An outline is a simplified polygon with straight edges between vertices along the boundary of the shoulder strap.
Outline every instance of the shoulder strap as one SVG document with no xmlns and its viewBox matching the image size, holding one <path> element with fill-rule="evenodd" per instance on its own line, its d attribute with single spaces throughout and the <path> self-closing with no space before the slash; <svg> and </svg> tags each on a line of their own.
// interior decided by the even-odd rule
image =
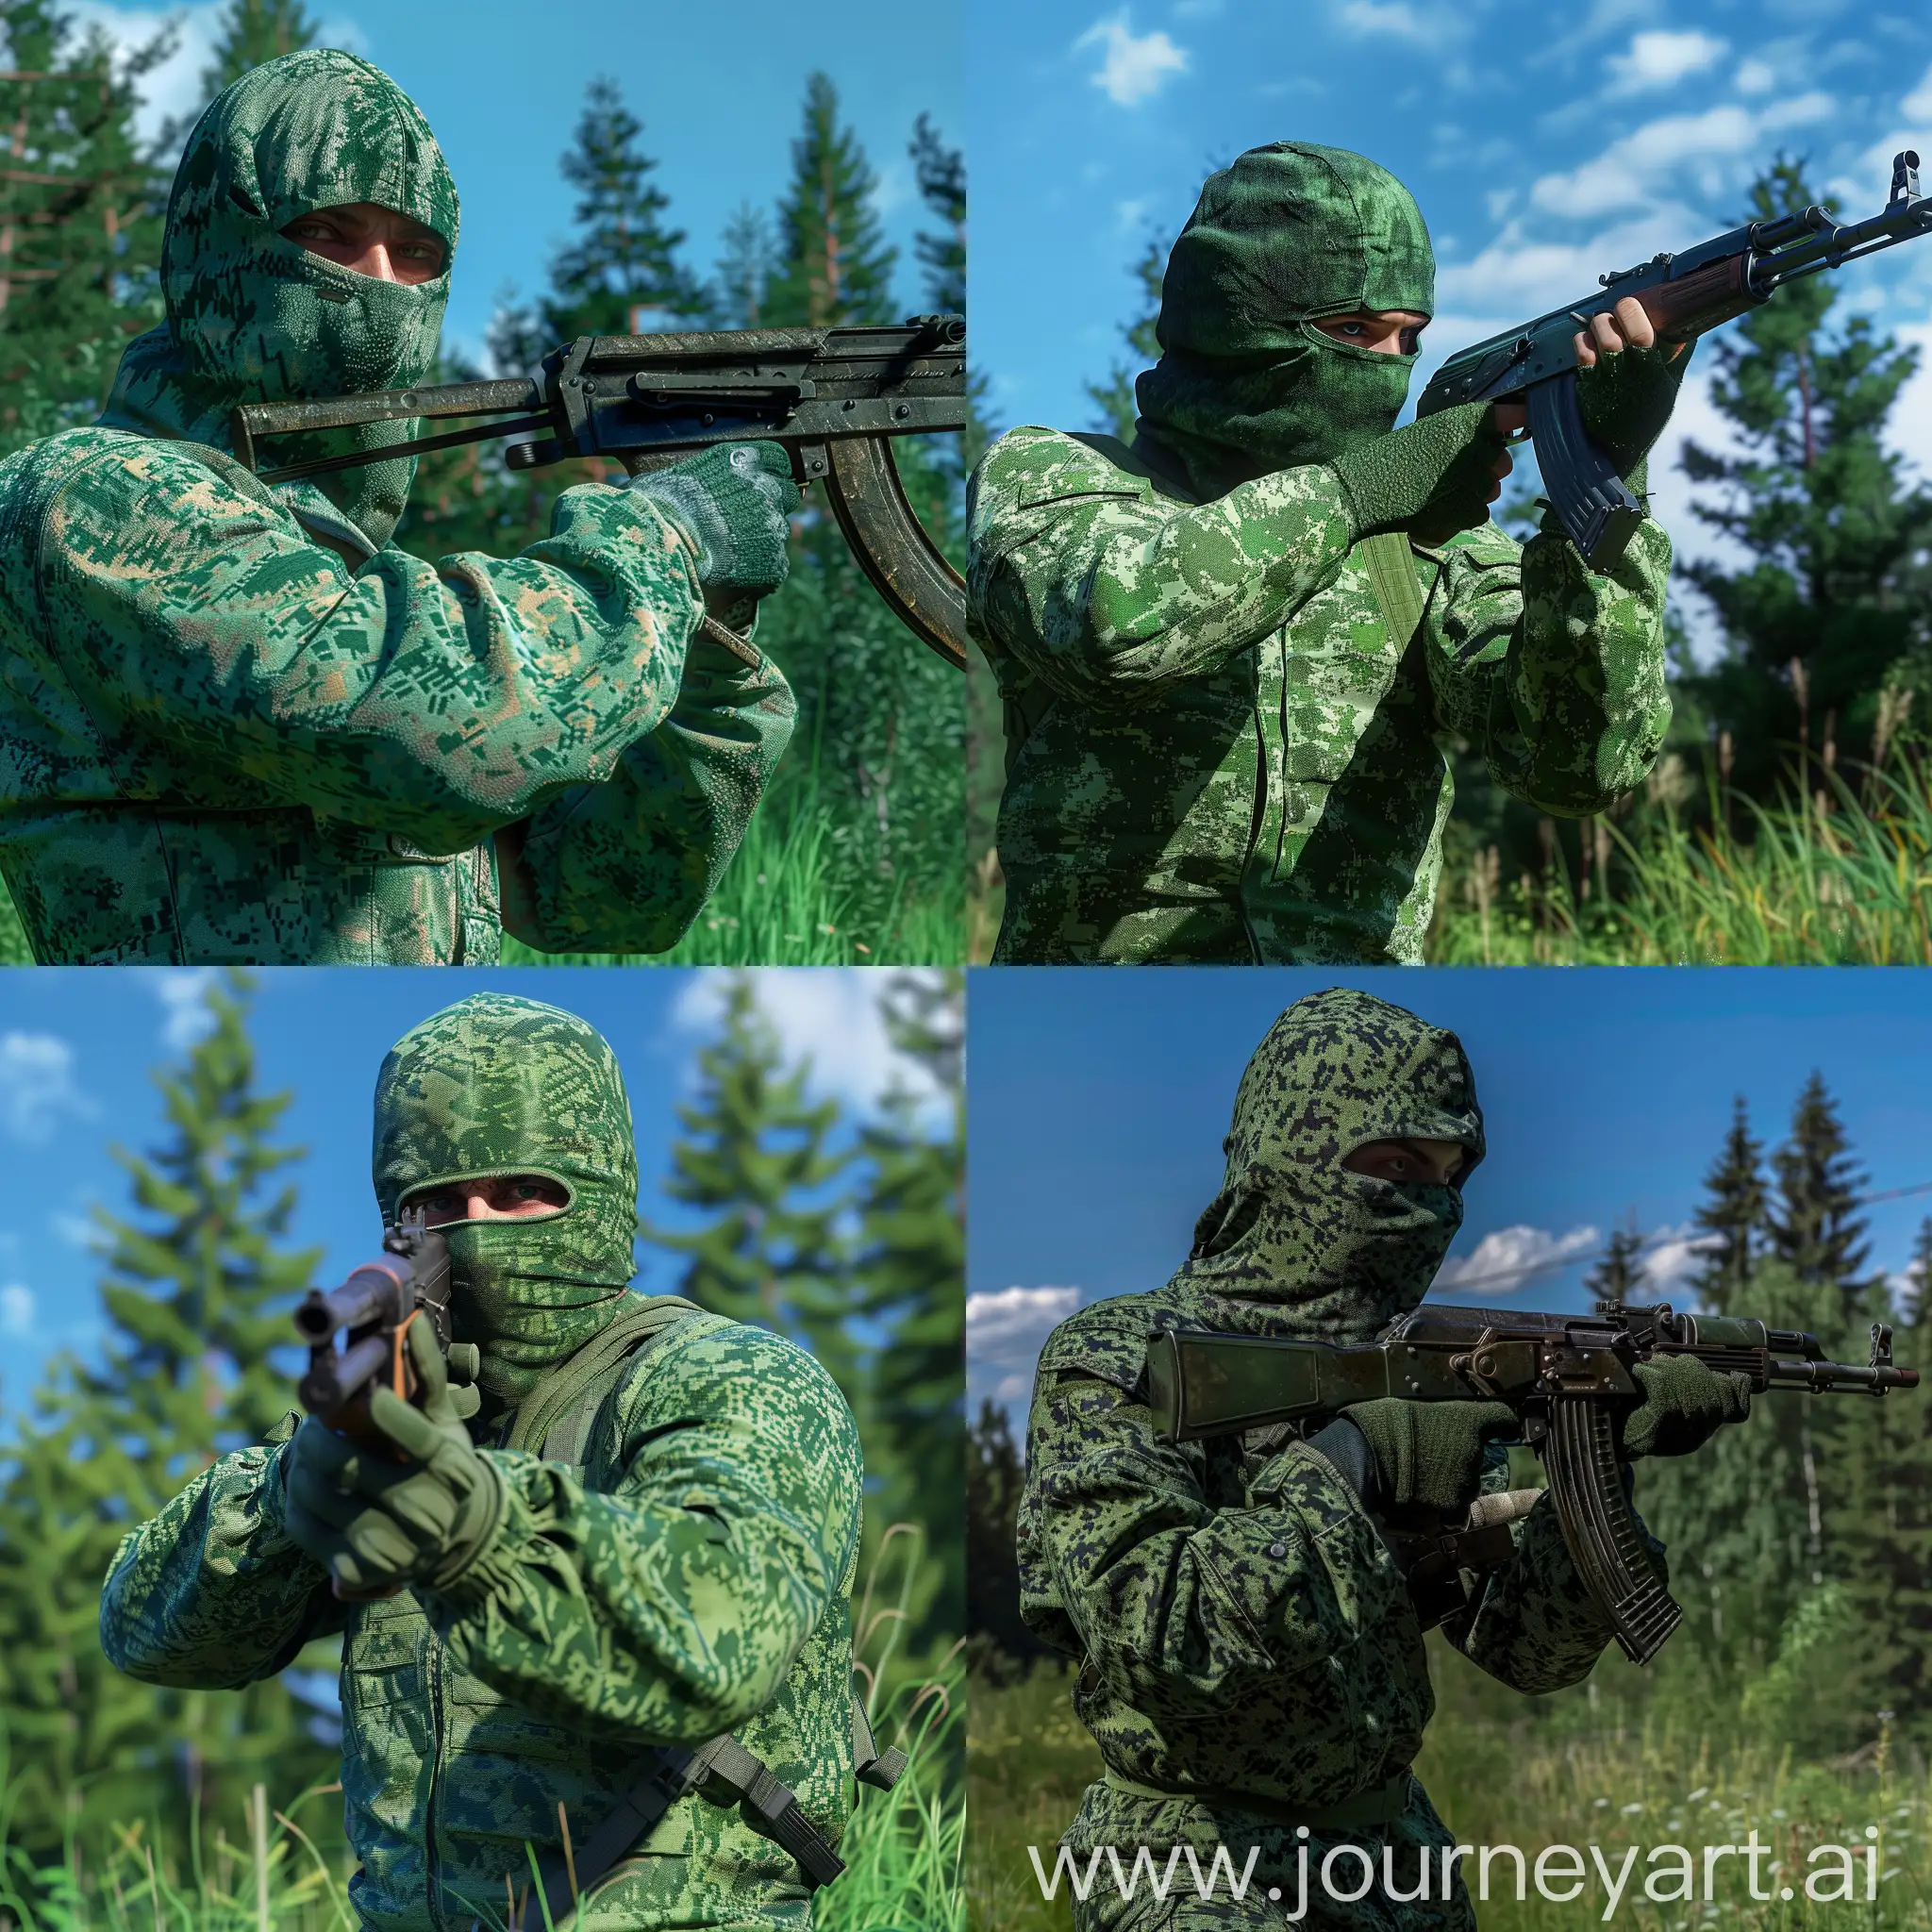
<svg viewBox="0 0 1932 1932">
<path fill-rule="evenodd" d="M 1421 623 L 1424 602 L 1415 573 L 1414 555 L 1407 536 L 1400 531 L 1382 533 L 1361 540 L 1356 550 L 1367 571 L 1376 602 L 1399 650 L 1406 650 Z"/>
<path fill-rule="evenodd" d="M 657 1344 L 674 1325 L 705 1313 L 697 1305 L 678 1296 L 626 1296 L 629 1303 L 595 1338 L 540 1380 L 517 1409 L 503 1447 L 547 1455 L 549 1435 L 586 1392 L 640 1349 Z M 575 1457 L 548 1456 L 551 1460 L 574 1460 Z"/>
</svg>

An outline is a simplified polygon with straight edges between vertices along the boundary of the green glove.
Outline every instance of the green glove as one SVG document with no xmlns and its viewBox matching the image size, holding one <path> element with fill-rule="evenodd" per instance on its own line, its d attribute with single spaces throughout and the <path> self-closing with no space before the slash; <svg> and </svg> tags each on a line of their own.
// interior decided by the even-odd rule
<svg viewBox="0 0 1932 1932">
<path fill-rule="evenodd" d="M 1701 1448 L 1724 1424 L 1747 1420 L 1750 1409 L 1750 1381 L 1742 1373 L 1714 1371 L 1692 1356 L 1668 1356 L 1635 1366 L 1632 1372 L 1643 1391 L 1643 1402 L 1623 1418 L 1622 1447 L 1624 1458 L 1634 1460 L 1648 1456 L 1682 1456 Z"/>
<path fill-rule="evenodd" d="M 1407 530 L 1424 542 L 1441 542 L 1460 529 L 1478 527 L 1488 521 L 1491 493 L 1496 484 L 1495 460 L 1507 444 L 1494 425 L 1492 405 L 1474 402 L 1448 409 L 1347 450 L 1331 460 L 1355 519 L 1357 539 L 1385 531 Z"/>
<path fill-rule="evenodd" d="M 691 539 L 697 552 L 697 574 L 706 590 L 728 597 L 760 599 L 783 585 L 789 571 L 789 516 L 803 501 L 785 451 L 776 442 L 758 441 L 716 445 L 672 466 L 641 475 L 628 484 L 632 493 L 646 499 Z"/>
<path fill-rule="evenodd" d="M 441 1589 L 456 1579 L 491 1540 L 501 1515 L 501 1484 L 490 1461 L 474 1447 L 464 1424 L 475 1408 L 475 1391 L 450 1387 L 441 1351 L 425 1320 L 408 1329 L 408 1341 L 423 1388 L 420 1408 L 379 1388 L 373 1394 L 369 1410 L 375 1426 L 411 1459 L 398 1463 L 368 1453 L 308 1417 L 284 1455 L 288 1533 L 313 1559 L 329 1569 L 338 1597 L 352 1599 L 386 1595 L 415 1582 Z"/>
<path fill-rule="evenodd" d="M 1595 364 L 1577 370 L 1578 410 L 1591 441 L 1607 456 L 1626 483 L 1662 432 L 1672 413 L 1690 358 L 1689 349 L 1672 358 L 1669 345 L 1657 344 L 1649 348 L 1626 347 L 1614 354 L 1599 351 Z"/>
<path fill-rule="evenodd" d="M 1522 1427 L 1510 1407 L 1498 1402 L 1422 1403 L 1385 1397 L 1348 1407 L 1341 1414 L 1361 1432 L 1373 1455 L 1377 1481 L 1377 1502 L 1384 1505 L 1417 1506 L 1445 1512 L 1465 1511 L 1478 1492 L 1490 1444 L 1518 1436 Z"/>
</svg>

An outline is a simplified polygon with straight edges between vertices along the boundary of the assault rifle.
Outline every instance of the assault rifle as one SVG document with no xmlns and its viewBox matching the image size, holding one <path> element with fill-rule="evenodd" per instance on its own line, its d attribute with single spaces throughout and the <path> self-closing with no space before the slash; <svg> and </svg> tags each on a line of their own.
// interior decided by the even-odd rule
<svg viewBox="0 0 1932 1932">
<path fill-rule="evenodd" d="M 392 1459 L 407 1459 L 369 1420 L 370 1396 L 376 1386 L 386 1387 L 405 1401 L 414 1401 L 420 1384 L 406 1338 L 413 1321 L 427 1318 L 457 1381 L 473 1381 L 480 1366 L 474 1344 L 452 1343 L 449 1307 L 450 1264 L 444 1236 L 429 1230 L 423 1210 L 405 1210 L 383 1239 L 383 1257 L 359 1266 L 332 1292 L 313 1288 L 292 1315 L 296 1331 L 309 1350 L 309 1365 L 297 1389 L 306 1411 L 365 1448 Z M 346 1331 L 344 1349 L 336 1351 L 337 1331 Z"/>
<path fill-rule="evenodd" d="M 1426 1305 L 1395 1321 L 1374 1343 L 1357 1347 L 1173 1328 L 1158 1331 L 1150 1341 L 1147 1374 L 1157 1435 L 1182 1443 L 1275 1424 L 1329 1418 L 1355 1404 L 1390 1396 L 1423 1402 L 1501 1401 L 1512 1408 L 1543 1462 L 1562 1535 L 1584 1583 L 1633 1662 L 1647 1663 L 1681 1620 L 1681 1610 L 1650 1566 L 1624 1486 L 1617 1424 L 1643 1393 L 1631 1371 L 1637 1364 L 1670 1356 L 1691 1355 L 1716 1371 L 1744 1374 L 1753 1389 L 1883 1394 L 1919 1386 L 1919 1372 L 1892 1365 L 1890 1327 L 1874 1324 L 1867 1366 L 1830 1362 L 1815 1337 L 1743 1318 L 1681 1313 L 1657 1306 L 1607 1305 L 1594 1314 L 1566 1315 Z"/>
<path fill-rule="evenodd" d="M 504 453 L 508 466 L 520 471 L 580 457 L 608 457 L 634 475 L 724 441 L 774 441 L 787 448 L 799 485 L 820 482 L 855 558 L 889 607 L 924 642 L 962 672 L 966 663 L 963 583 L 912 512 L 891 454 L 891 439 L 904 435 L 963 431 L 966 423 L 965 324 L 958 315 L 928 315 L 896 326 L 776 329 L 580 338 L 551 352 L 536 378 L 432 385 L 323 400 L 242 406 L 232 412 L 231 438 L 236 458 L 270 484 L 497 438 L 518 437 Z M 258 441 L 384 422 L 457 421 L 503 418 L 344 455 L 306 456 L 258 471 Z"/>
<path fill-rule="evenodd" d="M 1625 295 L 1638 299 L 1664 342 L 1687 342 L 1761 304 L 1780 286 L 1932 232 L 1932 200 L 1920 195 L 1917 153 L 1907 149 L 1894 156 L 1890 198 L 1879 215 L 1844 226 L 1822 207 L 1748 224 L 1677 254 L 1660 253 L 1648 262 L 1599 276 L 1600 291 L 1463 350 L 1438 371 L 1417 402 L 1418 418 L 1473 401 L 1523 399 L 1543 482 L 1554 508 L 1589 565 L 1599 573 L 1612 569 L 1643 519 L 1643 509 L 1606 456 L 1587 438 L 1577 406 L 1574 337 L 1596 312 L 1611 311 Z"/>
</svg>

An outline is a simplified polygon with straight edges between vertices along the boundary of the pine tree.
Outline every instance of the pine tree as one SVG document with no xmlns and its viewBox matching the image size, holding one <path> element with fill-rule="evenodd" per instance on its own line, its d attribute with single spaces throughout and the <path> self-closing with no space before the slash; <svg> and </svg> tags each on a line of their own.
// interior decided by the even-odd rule
<svg viewBox="0 0 1932 1932">
<path fill-rule="evenodd" d="M 1793 1110 L 1790 1139 L 1773 1158 L 1778 1193 L 1767 1216 L 1771 1247 L 1805 1281 L 1833 1284 L 1849 1292 L 1856 1291 L 1870 1252 L 1863 1240 L 1865 1223 L 1855 1212 L 1863 1177 L 1849 1151 L 1845 1134 L 1821 1075 L 1813 1073 Z"/>
<path fill-rule="evenodd" d="M 776 261 L 776 241 L 771 222 L 765 211 L 747 200 L 740 206 L 724 226 L 710 299 L 711 320 L 721 328 L 757 328 L 763 323 L 766 293 Z"/>
<path fill-rule="evenodd" d="M 1604 1253 L 1585 1278 L 1584 1287 L 1597 1304 L 1607 1305 L 1627 1303 L 1641 1284 L 1641 1271 L 1638 1263 L 1643 1246 L 1642 1238 L 1634 1227 L 1612 1229 Z"/>
<path fill-rule="evenodd" d="M 941 224 L 935 231 L 919 233 L 914 251 L 926 273 L 927 296 L 937 313 L 964 313 L 966 306 L 966 173 L 962 150 L 946 147 L 927 114 L 919 115 L 910 149 L 918 190 L 928 210 Z"/>
<path fill-rule="evenodd" d="M 1762 1168 L 1762 1146 L 1750 1133 L 1745 1100 L 1735 1096 L 1733 1119 L 1722 1152 L 1705 1176 L 1707 1198 L 1693 1216 L 1697 1226 L 1719 1239 L 1707 1254 L 1696 1279 L 1700 1304 L 1716 1313 L 1742 1307 L 1750 1285 L 1756 1251 L 1762 1235 L 1767 1206 Z"/>
<path fill-rule="evenodd" d="M 300 0 L 230 0 L 221 18 L 221 30 L 213 59 L 201 75 L 204 106 L 252 69 L 276 58 L 316 45 L 319 28 Z"/>
<path fill-rule="evenodd" d="M 1830 736 L 1839 755 L 1867 756 L 1873 741 L 1881 690 L 1894 672 L 1923 686 L 1932 675 L 1924 562 L 1932 542 L 1932 489 L 1906 487 L 1899 456 L 1885 441 L 1888 421 L 1919 358 L 1860 316 L 1827 335 L 1825 323 L 1840 295 L 1835 277 L 1821 275 L 1782 288 L 1708 350 L 1716 368 L 1712 395 L 1747 452 L 1728 458 L 1687 443 L 1682 465 L 1693 481 L 1718 490 L 1693 506 L 1698 518 L 1751 554 L 1742 568 L 1705 559 L 1684 565 L 1684 573 L 1712 605 L 1727 640 L 1728 658 L 1690 685 L 1735 745 L 1734 785 L 1762 795 L 1779 774 L 1779 743 L 1801 738 L 1815 750 Z M 1780 158 L 1753 188 L 1751 216 L 1760 219 L 1804 208 L 1815 199 L 1801 165 Z"/>
<path fill-rule="evenodd" d="M 0 1491 L 0 1704 L 27 1774 L 10 1828 L 16 1840 L 55 1848 L 76 1804 L 94 1821 L 145 1817 L 158 1807 L 178 1825 L 193 1806 L 231 1812 L 258 1778 L 284 1795 L 328 1773 L 333 1760 L 310 1734 L 308 1713 L 278 1680 L 220 1694 L 161 1690 L 127 1680 L 108 1668 L 94 1633 L 102 1580 L 123 1532 L 154 1512 L 221 1451 L 258 1438 L 290 1407 L 288 1382 L 268 1357 L 287 1338 L 287 1303 L 308 1284 L 318 1253 L 284 1247 L 296 1198 L 282 1172 L 303 1154 L 273 1140 L 291 1096 L 260 1092 L 246 1024 L 248 980 L 237 974 L 208 995 L 212 1027 L 178 1066 L 158 1069 L 169 1137 L 146 1157 L 117 1154 L 133 1188 L 134 1216 L 96 1212 L 107 1272 L 102 1292 L 109 1328 L 100 1368 L 57 1363 Z"/>
<path fill-rule="evenodd" d="M 939 1088 L 946 1111 L 944 1129 L 936 1136 L 924 1125 L 917 1098 L 897 1079 L 882 1100 L 883 1119 L 860 1131 L 860 1158 L 866 1164 L 852 1273 L 855 1314 L 866 1332 L 876 1337 L 865 1380 L 867 1472 L 881 1480 L 868 1525 L 874 1536 L 895 1520 L 920 1520 L 939 1567 L 939 1587 L 922 1620 L 955 1637 L 963 1618 L 964 1552 L 958 1510 L 949 1502 L 963 1466 L 964 1287 L 963 976 L 956 971 L 938 976 L 897 974 L 885 994 L 888 1033 L 899 1054 L 924 1067 Z"/>
<path fill-rule="evenodd" d="M 127 340 L 160 319 L 158 271 L 165 185 L 140 142 L 134 124 L 140 80 L 173 51 L 170 29 L 117 61 L 105 32 L 95 25 L 76 44 L 70 21 L 47 0 L 0 0 L 0 456 L 98 413 Z"/>
<path fill-rule="evenodd" d="M 699 1054 L 699 1091 L 695 1102 L 677 1108 L 682 1133 L 674 1144 L 666 1193 L 713 1216 L 694 1233 L 647 1228 L 647 1239 L 688 1258 L 677 1291 L 732 1320 L 758 1323 L 802 1341 L 830 1373 L 862 1418 L 864 1398 L 858 1347 L 848 1328 L 850 1303 L 845 1251 L 838 1227 L 847 1204 L 833 1189 L 850 1165 L 853 1156 L 831 1145 L 842 1113 L 838 1101 L 807 1099 L 808 1066 L 786 1069 L 776 1035 L 758 1008 L 753 979 L 741 974 L 731 980 L 718 1036 Z"/>
<path fill-rule="evenodd" d="M 1083 385 L 1097 412 L 1096 426 L 1128 442 L 1134 439 L 1138 409 L 1134 386 L 1139 373 L 1158 361 L 1161 353 L 1157 332 L 1168 250 L 1156 237 L 1150 236 L 1132 270 L 1142 295 L 1140 310 L 1121 330 L 1135 359 L 1130 363 L 1116 358 L 1105 382 Z"/>
<path fill-rule="evenodd" d="M 885 242 L 871 200 L 877 182 L 854 130 L 839 125 L 837 91 L 827 75 L 817 71 L 808 80 L 802 136 L 792 143 L 792 182 L 779 208 L 781 263 L 766 293 L 769 325 L 819 326 L 887 323 L 895 319 L 892 282 L 898 252 Z"/>
<path fill-rule="evenodd" d="M 669 199 L 650 178 L 658 165 L 638 146 L 643 125 L 626 109 L 616 81 L 601 76 L 591 82 L 573 148 L 561 158 L 561 172 L 580 192 L 574 213 L 579 237 L 554 258 L 550 291 L 540 307 L 551 345 L 586 334 L 622 335 L 648 332 L 664 322 L 695 319 L 706 311 L 705 292 L 676 258 L 685 232 L 665 225 Z"/>
</svg>

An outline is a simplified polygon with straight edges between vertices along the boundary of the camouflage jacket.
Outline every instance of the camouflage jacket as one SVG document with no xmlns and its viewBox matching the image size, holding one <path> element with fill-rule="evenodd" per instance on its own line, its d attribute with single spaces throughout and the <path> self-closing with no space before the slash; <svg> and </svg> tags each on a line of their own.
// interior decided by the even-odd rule
<svg viewBox="0 0 1932 1932">
<path fill-rule="evenodd" d="M 1378 542 L 1357 543 L 1338 478 L 1320 464 L 1270 474 L 1198 507 L 1116 441 L 1025 427 L 996 441 L 974 473 L 969 501 L 969 622 L 1002 686 L 1008 756 L 997 840 L 1008 906 L 995 957 L 999 962 L 1412 963 L 1420 958 L 1441 870 L 1441 832 L 1453 797 L 1449 744 L 1466 741 L 1508 793 L 1559 817 L 1599 812 L 1649 771 L 1669 721 L 1662 625 L 1669 539 L 1648 521 L 1613 574 L 1596 576 L 1553 525 L 1523 547 L 1492 525 L 1395 555 L 1413 571 L 1424 615 L 1406 642 L 1393 637 L 1370 574 Z"/>
<path fill-rule="evenodd" d="M 310 1639 L 342 1631 L 343 1784 L 349 1838 L 362 1864 L 349 1893 L 366 1932 L 465 1932 L 480 1907 L 505 1914 L 505 1877 L 559 1846 L 559 1800 L 578 1847 L 639 1774 L 642 1749 L 733 1732 L 791 1788 L 824 1838 L 836 1844 L 852 1807 L 850 1591 L 859 1531 L 860 1451 L 849 1409 L 817 1362 L 782 1338 L 710 1315 L 688 1319 L 636 1364 L 599 1409 L 581 1471 L 518 1451 L 491 1450 L 508 1505 L 500 1532 L 450 1589 L 346 1606 L 283 1529 L 279 1448 L 294 1432 L 292 1414 L 261 1446 L 225 1456 L 119 1547 L 103 1596 L 100 1634 L 109 1660 L 145 1682 L 231 1689 L 283 1670 Z M 791 1858 L 729 1810 L 694 1796 L 675 1806 L 571 1921 L 575 1932 L 810 1926 L 808 1891 Z"/>
<path fill-rule="evenodd" d="M 1156 1293 L 1109 1299 L 1086 1307 L 1053 1332 L 1039 1362 L 1031 1409 L 1018 1538 L 1023 1617 L 1048 1644 L 1081 1663 L 1074 1707 L 1099 1743 L 1107 1776 L 1091 1788 L 1065 1841 L 1076 1848 L 1150 1846 L 1158 1864 L 1174 1845 L 1231 1846 L 1237 1862 L 1260 1846 L 1253 1885 L 1296 1897 L 1295 1857 L 1347 1840 L 1394 1846 L 1397 1886 L 1414 1885 L 1417 1851 L 1453 1842 L 1418 1781 L 1407 1778 L 1434 1705 L 1422 1630 L 1406 1583 L 1352 1489 L 1322 1454 L 1285 1430 L 1176 1446 L 1155 1441 L 1142 1381 L 1148 1335 L 1161 1325 L 1188 1325 L 1262 1335 L 1297 1333 L 1291 1311 L 1177 1281 Z M 1442 1628 L 1447 1640 L 1485 1671 L 1523 1692 L 1546 1692 L 1583 1679 L 1612 1633 L 1584 1591 L 1546 1500 L 1516 1526 L 1516 1553 Z M 1470 1924 L 1466 1902 L 1403 1910 L 1372 1896 L 1339 1922 L 1372 1928 Z M 1104 1882 L 1074 1917 L 1082 1931 L 1139 1923 Z M 1341 1824 L 1331 1815 L 1384 1795 L 1387 1814 L 1375 1826 Z"/>
<path fill-rule="evenodd" d="M 562 492 L 548 538 L 508 560 L 459 554 L 431 566 L 391 545 L 375 552 L 311 485 L 270 490 L 221 451 L 100 427 L 63 432 L 0 462 L 0 867 L 42 963 L 490 963 L 502 929 L 494 833 L 519 826 L 512 931 L 547 950 L 660 950 L 675 944 L 721 873 L 791 730 L 792 697 L 768 659 L 754 669 L 692 632 L 703 611 L 689 545 L 643 499 L 597 484 Z M 323 537 L 365 555 L 354 568 Z"/>
</svg>

